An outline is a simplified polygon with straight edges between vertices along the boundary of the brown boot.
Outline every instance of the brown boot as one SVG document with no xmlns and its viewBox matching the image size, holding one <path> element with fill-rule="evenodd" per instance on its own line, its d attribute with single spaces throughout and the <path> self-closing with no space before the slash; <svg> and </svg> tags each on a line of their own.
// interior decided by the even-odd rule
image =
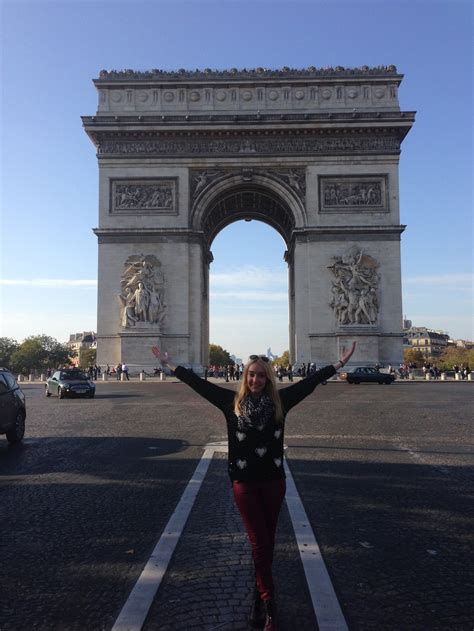
<svg viewBox="0 0 474 631">
<path fill-rule="evenodd" d="M 274 599 L 264 601 L 265 613 L 266 614 L 264 627 L 264 631 L 277 631 L 278 629 L 276 615 L 276 610 L 275 603 Z"/>
<path fill-rule="evenodd" d="M 260 594 L 255 586 L 253 596 L 252 607 L 250 615 L 249 620 L 250 625 L 254 628 L 263 628 L 264 624 L 265 624 L 266 614 L 263 601 L 260 599 Z"/>
</svg>

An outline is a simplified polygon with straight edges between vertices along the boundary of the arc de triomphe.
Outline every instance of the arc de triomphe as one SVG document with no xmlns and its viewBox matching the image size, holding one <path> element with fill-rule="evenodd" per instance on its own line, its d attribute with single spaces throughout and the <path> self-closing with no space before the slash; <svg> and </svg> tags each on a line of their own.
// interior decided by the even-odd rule
<svg viewBox="0 0 474 631">
<path fill-rule="evenodd" d="M 400 236 L 398 167 L 401 143 L 414 121 L 414 112 L 400 112 L 397 90 L 403 77 L 394 66 L 361 68 L 201 71 L 102 71 L 95 82 L 99 102 L 96 115 L 83 117 L 83 126 L 96 147 L 99 166 L 99 226 L 95 231 L 99 244 L 98 289 L 98 363 L 114 365 L 122 360 L 139 369 L 153 366 L 149 347 L 158 341 L 177 360 L 198 370 L 207 362 L 209 339 L 209 274 L 212 240 L 225 226 L 239 219 L 258 219 L 274 227 L 284 239 L 289 273 L 289 347 L 293 362 L 329 363 L 349 340 L 356 339 L 359 345 L 352 362 L 396 364 L 402 360 L 402 324 Z"/>
</svg>

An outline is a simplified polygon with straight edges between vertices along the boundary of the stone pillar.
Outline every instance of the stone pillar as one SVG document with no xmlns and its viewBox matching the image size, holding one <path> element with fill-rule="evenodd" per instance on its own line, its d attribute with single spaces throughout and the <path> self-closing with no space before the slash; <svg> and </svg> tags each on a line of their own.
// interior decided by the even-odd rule
<svg viewBox="0 0 474 631">
<path fill-rule="evenodd" d="M 35 375 L 31 374 L 29 376 L 29 382 L 33 382 L 34 380 L 34 376 Z"/>
<path fill-rule="evenodd" d="M 139 380 L 141 381 L 145 381 L 145 374 L 142 370 L 139 375 Z"/>
<path fill-rule="evenodd" d="M 446 379 L 446 374 L 447 373 L 443 372 L 441 374 L 441 380 L 445 381 Z"/>
<path fill-rule="evenodd" d="M 109 375 L 105 372 L 103 373 L 102 374 L 102 381 L 108 381 L 108 377 Z"/>
<path fill-rule="evenodd" d="M 166 375 L 164 371 L 162 370 L 160 374 L 160 379 L 161 381 L 165 381 L 166 379 Z"/>
</svg>

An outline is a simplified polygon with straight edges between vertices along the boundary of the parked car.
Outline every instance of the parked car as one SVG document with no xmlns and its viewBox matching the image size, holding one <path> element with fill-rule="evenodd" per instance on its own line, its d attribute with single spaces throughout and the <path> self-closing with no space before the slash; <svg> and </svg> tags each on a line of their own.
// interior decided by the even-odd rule
<svg viewBox="0 0 474 631">
<path fill-rule="evenodd" d="M 18 385 L 12 373 L 7 368 L 0 368 L 0 434 L 6 434 L 7 440 L 11 443 L 18 443 L 23 439 L 25 431 L 26 407 L 24 394 Z"/>
<path fill-rule="evenodd" d="M 63 369 L 55 371 L 51 377 L 47 381 L 45 387 L 45 394 L 47 398 L 52 395 L 56 395 L 61 399 L 67 396 L 78 396 L 82 395 L 89 398 L 93 398 L 95 394 L 95 385 L 91 379 L 81 369 Z"/>
<path fill-rule="evenodd" d="M 356 367 L 349 371 L 340 374 L 340 378 L 346 380 L 349 384 L 372 383 L 384 384 L 389 385 L 395 380 L 394 374 L 381 372 L 377 369 L 373 367 Z"/>
</svg>

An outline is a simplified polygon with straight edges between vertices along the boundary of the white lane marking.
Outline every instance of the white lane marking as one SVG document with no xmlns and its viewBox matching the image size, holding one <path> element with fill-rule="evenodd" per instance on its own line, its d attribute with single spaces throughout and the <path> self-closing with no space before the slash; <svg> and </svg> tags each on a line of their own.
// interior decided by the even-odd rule
<svg viewBox="0 0 474 631">
<path fill-rule="evenodd" d="M 296 538 L 314 610 L 320 631 L 347 631 L 347 625 L 329 576 L 317 542 L 294 482 L 291 472 L 285 459 L 284 465 L 287 479 L 286 501 Z"/>
<path fill-rule="evenodd" d="M 137 581 L 119 615 L 111 631 L 140 631 L 143 625 L 156 593 L 164 576 L 173 553 L 181 535 L 201 485 L 205 477 L 215 449 L 213 447 L 205 451 L 175 510 L 167 524 L 150 558 Z"/>
<path fill-rule="evenodd" d="M 162 580 L 190 513 L 198 492 L 207 472 L 214 453 L 227 453 L 227 441 L 220 441 L 206 444 L 204 453 L 175 510 L 164 530 L 150 558 L 132 590 L 111 631 L 140 631 Z M 313 532 L 295 485 L 291 472 L 285 460 L 284 465 L 287 477 L 286 501 L 303 565 L 314 610 L 320 631 L 347 631 L 348 629 Z"/>
</svg>

